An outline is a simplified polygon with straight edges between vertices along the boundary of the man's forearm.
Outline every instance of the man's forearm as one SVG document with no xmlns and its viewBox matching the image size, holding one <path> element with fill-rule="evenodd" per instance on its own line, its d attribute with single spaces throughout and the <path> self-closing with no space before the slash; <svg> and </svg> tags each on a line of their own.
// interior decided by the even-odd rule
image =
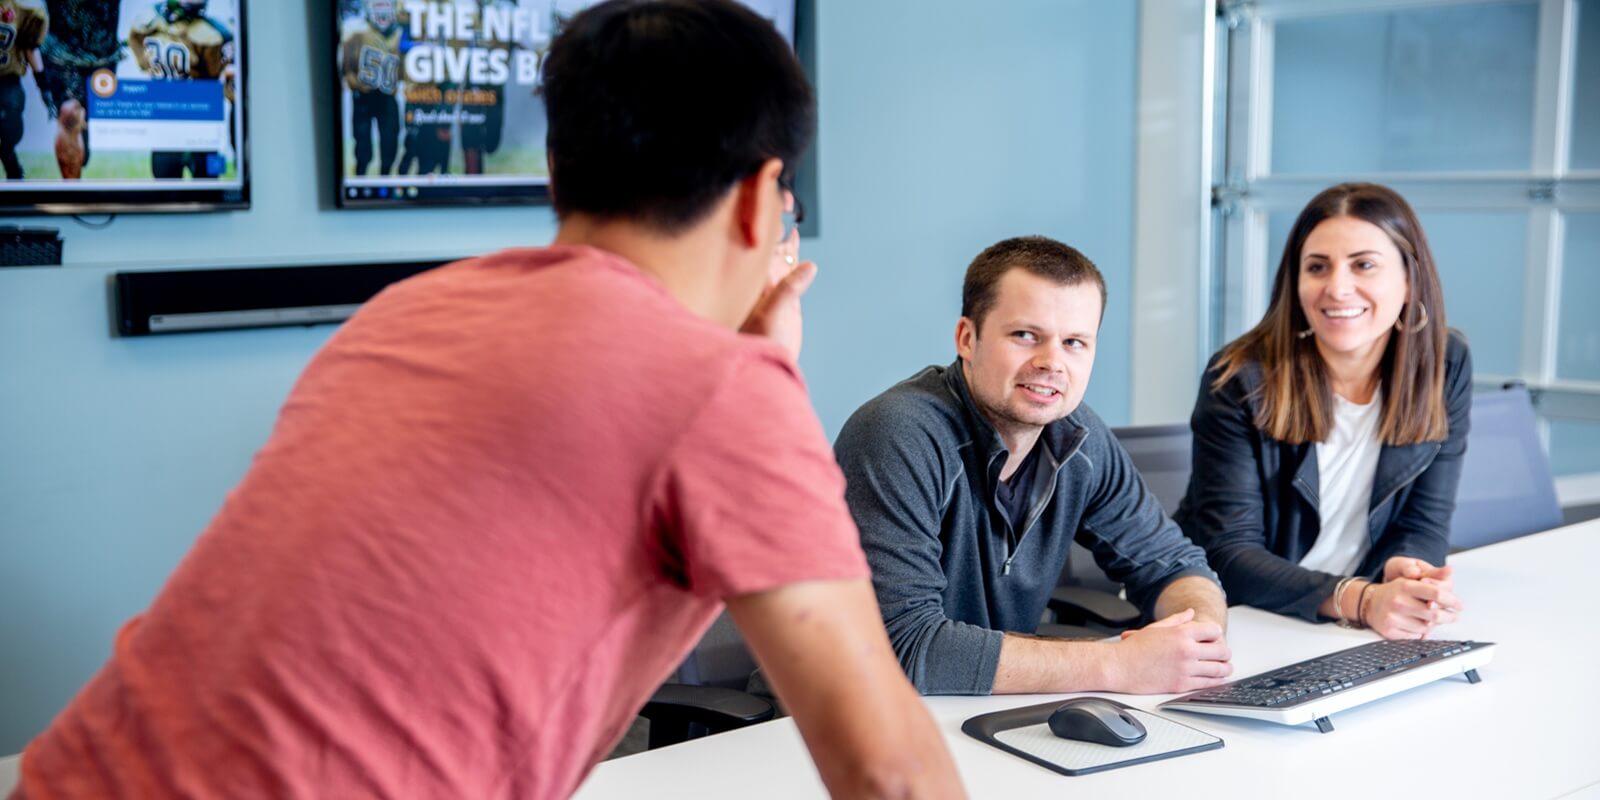
<svg viewBox="0 0 1600 800">
<path fill-rule="evenodd" d="M 869 581 L 855 580 L 801 582 L 765 592 L 727 598 L 729 611 L 787 710 L 792 714 L 828 791 L 835 797 L 962 797 L 964 791 L 940 729 L 899 668 L 884 632 Z"/>
<path fill-rule="evenodd" d="M 1193 608 L 1197 620 L 1215 622 L 1227 631 L 1227 607 L 1225 597 L 1217 584 L 1207 578 L 1197 575 L 1190 575 L 1179 578 L 1166 586 L 1158 597 L 1155 607 L 1157 620 Z"/>
<path fill-rule="evenodd" d="M 1111 645 L 1099 642 L 1071 641 L 1008 633 L 1002 641 L 999 661 L 992 690 L 993 694 L 1034 693 L 1110 690 L 1106 665 Z"/>
</svg>

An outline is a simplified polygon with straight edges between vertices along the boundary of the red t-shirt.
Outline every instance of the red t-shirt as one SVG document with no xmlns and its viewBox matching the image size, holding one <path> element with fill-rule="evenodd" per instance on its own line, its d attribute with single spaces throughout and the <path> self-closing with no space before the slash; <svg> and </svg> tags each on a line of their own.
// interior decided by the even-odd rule
<svg viewBox="0 0 1600 800">
<path fill-rule="evenodd" d="M 866 577 L 868 571 L 843 496 L 843 481 L 792 360 L 775 343 L 729 331 L 691 314 L 651 278 L 618 257 L 591 248 L 513 250 L 441 268 L 388 288 L 345 324 L 303 374 L 251 469 L 149 608 L 120 631 L 111 660 L 25 752 L 21 791 L 29 799 L 62 796 L 565 797 L 620 736 L 638 707 L 686 654 L 728 597 L 810 580 Z"/>
</svg>

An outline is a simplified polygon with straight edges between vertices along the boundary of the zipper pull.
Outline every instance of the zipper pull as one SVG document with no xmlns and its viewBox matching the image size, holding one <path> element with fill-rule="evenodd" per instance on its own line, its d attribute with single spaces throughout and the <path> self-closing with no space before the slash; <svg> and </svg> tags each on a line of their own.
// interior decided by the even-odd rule
<svg viewBox="0 0 1600 800">
<path fill-rule="evenodd" d="M 1011 572 L 1011 565 L 1013 556 L 1008 558 L 1003 564 L 1002 575 L 1005 576 L 1009 576 Z"/>
</svg>

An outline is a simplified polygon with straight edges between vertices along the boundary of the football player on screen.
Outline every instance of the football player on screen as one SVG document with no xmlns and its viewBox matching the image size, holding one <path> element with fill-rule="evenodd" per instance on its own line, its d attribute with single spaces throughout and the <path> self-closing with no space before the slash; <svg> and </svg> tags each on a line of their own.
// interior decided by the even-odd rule
<svg viewBox="0 0 1600 800">
<path fill-rule="evenodd" d="M 166 0 L 156 5 L 153 17 L 146 23 L 133 25 L 128 34 L 128 44 L 140 69 L 156 80 L 214 80 L 223 82 L 225 99 L 231 104 L 234 98 L 234 35 L 223 25 L 206 15 L 207 0 Z M 195 179 L 214 178 L 223 173 L 225 161 L 217 151 L 153 151 L 151 157 L 152 177 L 181 179 L 186 168 Z"/>
<path fill-rule="evenodd" d="M 404 88 L 402 95 L 404 99 L 402 151 L 396 173 L 402 175 L 448 174 L 456 100 L 450 99 L 459 95 L 459 87 L 435 71 L 422 80 L 408 72 L 403 75 Z M 412 48 L 454 47 L 461 43 L 457 40 L 441 40 L 424 35 L 419 38 L 412 37 L 407 13 L 402 11 L 400 49 L 402 64 Z"/>
<path fill-rule="evenodd" d="M 447 82 L 421 83 L 407 81 L 404 146 L 397 174 L 410 175 L 414 166 L 417 175 L 448 174 L 452 135 L 453 105 L 446 103 L 443 98 L 459 91 L 456 84 Z"/>
<path fill-rule="evenodd" d="M 103 0 L 47 0 L 49 30 L 40 50 L 45 68 L 41 85 L 41 94 L 50 116 L 57 120 L 57 134 L 54 147 L 61 178 L 69 180 L 78 179 L 89 162 L 91 152 L 87 124 L 87 94 L 91 74 L 102 69 L 114 70 L 124 53 L 117 33 L 120 4 Z"/>
<path fill-rule="evenodd" d="M 501 144 L 505 115 L 505 92 L 503 83 L 468 84 L 464 96 L 460 126 L 463 155 L 463 172 L 470 175 L 483 174 L 485 156 L 496 152 Z M 474 48 L 512 50 L 514 43 L 497 41 L 486 36 L 486 26 L 479 24 L 472 44 Z M 478 0 L 480 21 L 484 9 L 490 6 L 515 7 L 506 0 Z"/>
<path fill-rule="evenodd" d="M 21 81 L 23 74 L 31 68 L 42 94 L 47 91 L 43 78 L 43 67 L 38 50 L 49 26 L 45 9 L 17 0 L 0 0 L 0 160 L 8 180 L 23 179 L 23 171 L 15 149 L 24 132 L 23 117 L 25 102 Z"/>
<path fill-rule="evenodd" d="M 354 175 L 365 175 L 373 155 L 372 130 L 375 124 L 379 143 L 379 174 L 390 175 L 398 153 L 400 126 L 400 116 L 396 93 L 399 81 L 401 26 L 394 0 L 367 0 L 365 7 L 365 27 L 354 30 L 343 40 L 340 52 L 341 73 L 351 93 L 351 128 L 355 141 Z"/>
<path fill-rule="evenodd" d="M 400 152 L 400 165 L 395 166 L 395 174 L 416 174 L 450 174 L 451 106 L 445 105 L 445 95 L 457 90 L 455 83 L 420 83 L 407 79 L 405 89 L 405 134 Z"/>
</svg>

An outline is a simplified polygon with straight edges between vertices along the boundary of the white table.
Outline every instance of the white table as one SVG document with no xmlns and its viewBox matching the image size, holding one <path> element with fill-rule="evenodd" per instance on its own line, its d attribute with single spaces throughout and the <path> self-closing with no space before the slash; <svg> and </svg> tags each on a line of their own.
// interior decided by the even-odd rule
<svg viewBox="0 0 1600 800">
<path fill-rule="evenodd" d="M 1086 776 L 1065 777 L 982 744 L 960 732 L 962 722 L 973 715 L 1071 696 L 927 697 L 927 705 L 945 735 L 969 793 L 976 798 L 1115 797 L 1389 797 L 1600 798 L 1600 602 L 1600 519 L 1460 554 L 1452 558 L 1458 592 L 1467 607 L 1459 623 L 1438 630 L 1437 638 L 1488 640 L 1500 645 L 1476 686 L 1454 677 L 1333 715 L 1334 732 L 1320 735 L 1311 724 L 1292 728 L 1243 719 L 1170 712 L 1171 717 L 1226 739 L 1220 750 Z M 812 798 L 826 795 L 792 721 L 784 719 L 600 764 L 577 794 L 584 800 L 661 796 L 708 798 Z M 1370 640 L 1373 634 L 1311 624 L 1245 607 L 1230 610 L 1230 641 L 1239 678 Z M 1118 696 L 1127 703 L 1150 710 L 1170 696 Z"/>
<path fill-rule="evenodd" d="M 20 780 L 20 754 L 0 757 L 0 797 L 6 797 Z"/>
</svg>

